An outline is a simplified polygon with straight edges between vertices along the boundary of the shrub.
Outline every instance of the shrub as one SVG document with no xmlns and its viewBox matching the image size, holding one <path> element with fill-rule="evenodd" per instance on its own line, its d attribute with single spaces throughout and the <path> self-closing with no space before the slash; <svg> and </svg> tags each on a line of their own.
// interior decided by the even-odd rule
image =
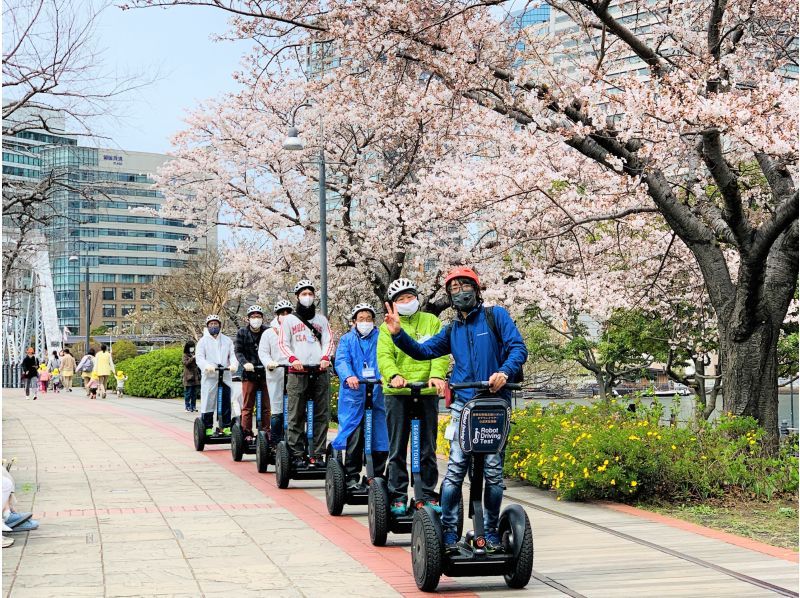
<svg viewBox="0 0 800 598">
<path fill-rule="evenodd" d="M 116 364 L 118 370 L 123 370 L 128 377 L 125 388 L 125 393 L 134 396 L 157 398 L 171 398 L 183 395 L 182 376 L 182 348 L 167 348 L 153 351 Z"/>
<path fill-rule="evenodd" d="M 340 381 L 337 375 L 332 374 L 330 378 L 330 421 L 338 423 L 338 401 Z"/>
<path fill-rule="evenodd" d="M 797 442 L 784 445 L 778 456 L 770 457 L 763 451 L 760 443 L 764 433 L 753 418 L 725 416 L 715 423 L 701 422 L 688 427 L 669 427 L 659 425 L 662 409 L 660 405 L 650 408 L 639 406 L 635 414 L 612 401 L 608 404 L 531 406 L 525 410 L 516 411 L 512 417 L 513 424 L 506 451 L 505 474 L 556 492 L 558 499 L 575 500 L 603 499 L 624 501 L 636 498 L 659 498 L 670 500 L 718 496 L 729 491 L 745 492 L 754 497 L 769 499 L 777 494 L 796 493 L 798 489 Z M 439 451 L 446 447 L 442 434 L 446 422 L 440 425 Z"/>
<path fill-rule="evenodd" d="M 138 356 L 138 350 L 135 344 L 128 340 L 119 340 L 113 343 L 112 348 L 112 352 L 115 363 L 119 363 Z"/>
</svg>

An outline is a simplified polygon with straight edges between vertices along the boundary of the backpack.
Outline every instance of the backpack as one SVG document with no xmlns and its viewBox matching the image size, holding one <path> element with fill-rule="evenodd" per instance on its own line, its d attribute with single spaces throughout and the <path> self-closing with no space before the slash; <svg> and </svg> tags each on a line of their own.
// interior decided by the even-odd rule
<svg viewBox="0 0 800 598">
<path fill-rule="evenodd" d="M 92 357 L 88 355 L 88 358 L 83 366 L 83 367 L 78 370 L 80 372 L 90 372 L 93 370 L 94 366 L 94 361 Z"/>
</svg>

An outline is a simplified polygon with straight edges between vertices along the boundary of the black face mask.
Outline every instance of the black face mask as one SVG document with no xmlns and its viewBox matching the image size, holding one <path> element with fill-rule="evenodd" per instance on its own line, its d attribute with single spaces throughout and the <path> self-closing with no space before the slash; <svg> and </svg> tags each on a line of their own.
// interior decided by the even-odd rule
<svg viewBox="0 0 800 598">
<path fill-rule="evenodd" d="M 295 312 L 301 319 L 310 320 L 315 316 L 315 304 L 312 303 L 312 305 L 308 307 L 301 305 L 298 300 Z"/>
<path fill-rule="evenodd" d="M 462 291 L 451 296 L 451 301 L 453 308 L 459 311 L 468 313 L 476 306 L 477 302 L 476 292 L 473 290 L 468 291 Z"/>
</svg>

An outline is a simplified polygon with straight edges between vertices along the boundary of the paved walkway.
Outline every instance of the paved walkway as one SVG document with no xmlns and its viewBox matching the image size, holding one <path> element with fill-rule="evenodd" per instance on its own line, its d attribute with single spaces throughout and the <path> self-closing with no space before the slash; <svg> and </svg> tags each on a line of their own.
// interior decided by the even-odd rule
<svg viewBox="0 0 800 598">
<path fill-rule="evenodd" d="M 374 596 L 418 595 L 411 575 L 408 536 L 390 536 L 389 546 L 377 549 L 369 543 L 365 507 L 345 506 L 344 517 L 332 518 L 326 512 L 323 481 L 292 482 L 288 490 L 276 489 L 273 474 L 257 474 L 253 456 L 234 464 L 226 447 L 212 447 L 201 453 L 194 452 L 191 439 L 192 416 L 183 412 L 182 401 L 160 401 L 128 398 L 90 401 L 79 392 L 26 401 L 20 391 L 3 389 L 3 456 L 18 458 L 14 473 L 21 510 L 33 510 L 42 523 L 39 531 L 16 535 L 16 545 L 3 551 L 3 595 L 15 597 L 120 596 Z M 751 596 L 798 595 L 797 554 L 739 541 L 672 522 L 654 521 L 602 506 L 556 502 L 548 493 L 513 485 L 506 495 L 523 504 L 534 526 L 536 578 L 516 596 Z M 450 596 L 505 596 L 512 593 L 500 578 L 443 578 L 440 591 Z"/>
</svg>

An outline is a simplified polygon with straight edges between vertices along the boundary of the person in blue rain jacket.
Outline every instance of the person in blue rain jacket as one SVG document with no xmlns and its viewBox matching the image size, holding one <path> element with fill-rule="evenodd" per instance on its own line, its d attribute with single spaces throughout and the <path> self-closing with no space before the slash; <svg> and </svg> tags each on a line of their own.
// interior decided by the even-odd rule
<svg viewBox="0 0 800 598">
<path fill-rule="evenodd" d="M 370 304 L 362 303 L 355 306 L 351 313 L 352 329 L 341 337 L 335 357 L 335 369 L 341 381 L 338 402 L 338 433 L 332 444 L 336 450 L 345 450 L 345 466 L 348 490 L 358 489 L 361 483 L 362 455 L 364 451 L 364 436 L 361 424 L 365 412 L 366 390 L 364 385 L 359 383 L 359 379 L 380 379 L 377 363 L 378 330 L 374 323 L 376 314 L 375 310 Z M 381 385 L 375 385 L 373 395 L 372 457 L 375 475 L 383 476 L 389 446 L 383 393 Z"/>
</svg>

